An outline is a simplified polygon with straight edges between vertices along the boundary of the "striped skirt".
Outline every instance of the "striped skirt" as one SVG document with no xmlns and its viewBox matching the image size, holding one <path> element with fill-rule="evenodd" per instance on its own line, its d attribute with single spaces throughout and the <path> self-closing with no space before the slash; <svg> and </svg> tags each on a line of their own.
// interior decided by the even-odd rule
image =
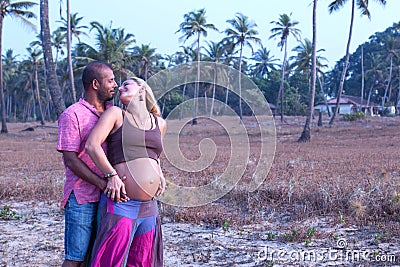
<svg viewBox="0 0 400 267">
<path fill-rule="evenodd" d="M 161 224 L 156 200 L 143 201 L 131 200 L 127 202 L 117 203 L 111 200 L 102 194 L 99 206 L 99 226 L 91 257 L 90 267 L 96 267 L 127 266 L 156 267 L 163 266 L 163 253 Z"/>
</svg>

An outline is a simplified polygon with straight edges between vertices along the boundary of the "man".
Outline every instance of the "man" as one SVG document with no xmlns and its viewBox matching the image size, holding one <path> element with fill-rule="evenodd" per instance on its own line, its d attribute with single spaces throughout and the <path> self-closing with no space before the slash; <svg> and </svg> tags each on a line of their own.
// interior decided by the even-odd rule
<svg viewBox="0 0 400 267">
<path fill-rule="evenodd" d="M 97 168 L 84 149 L 87 137 L 94 126 L 97 122 L 101 114 L 108 107 L 112 105 L 106 101 L 112 100 L 117 85 L 113 71 L 109 65 L 101 62 L 91 62 L 85 67 L 82 77 L 86 98 L 80 100 L 66 109 L 60 116 L 58 123 L 58 139 L 57 150 L 63 153 L 63 159 L 66 170 L 66 180 L 64 186 L 64 197 L 61 204 L 65 207 L 65 239 L 64 243 L 65 251 L 65 259 L 62 265 L 64 267 L 77 266 L 85 266 L 85 262 L 90 252 L 95 232 L 95 228 L 97 209 L 101 190 L 105 190 L 107 186 L 110 187 L 116 186 L 123 193 L 125 193 L 124 185 L 121 180 L 107 184 L 107 180 L 103 178 L 101 171 Z M 103 144 L 103 149 L 106 149 L 106 144 Z"/>
</svg>

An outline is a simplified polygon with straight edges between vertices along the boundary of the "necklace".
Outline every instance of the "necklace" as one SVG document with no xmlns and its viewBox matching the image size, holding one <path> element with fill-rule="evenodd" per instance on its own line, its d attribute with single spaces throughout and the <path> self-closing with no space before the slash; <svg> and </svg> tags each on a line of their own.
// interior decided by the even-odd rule
<svg viewBox="0 0 400 267">
<path fill-rule="evenodd" d="M 147 120 L 147 115 L 146 118 L 142 121 L 140 121 L 139 124 L 133 115 L 132 113 L 131 115 L 134 121 L 139 128 L 141 127 L 144 128 L 145 126 L 145 124 Z"/>
</svg>

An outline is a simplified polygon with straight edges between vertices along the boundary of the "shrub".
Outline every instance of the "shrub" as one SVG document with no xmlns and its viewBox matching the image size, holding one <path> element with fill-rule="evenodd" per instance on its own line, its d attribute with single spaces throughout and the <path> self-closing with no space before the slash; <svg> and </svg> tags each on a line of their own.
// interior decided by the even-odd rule
<svg viewBox="0 0 400 267">
<path fill-rule="evenodd" d="M 346 114 L 343 116 L 343 120 L 348 121 L 353 121 L 360 120 L 365 118 L 365 113 L 361 112 L 356 112 L 354 113 Z"/>
</svg>

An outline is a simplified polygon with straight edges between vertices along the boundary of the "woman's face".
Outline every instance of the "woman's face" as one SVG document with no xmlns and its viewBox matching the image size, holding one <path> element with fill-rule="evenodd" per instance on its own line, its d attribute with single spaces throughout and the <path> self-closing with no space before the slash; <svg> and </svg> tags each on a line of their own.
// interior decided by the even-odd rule
<svg viewBox="0 0 400 267">
<path fill-rule="evenodd" d="M 139 96 L 139 92 L 141 88 L 142 87 L 138 85 L 136 81 L 132 80 L 127 80 L 122 83 L 122 85 L 118 88 L 119 92 L 119 97 L 122 103 L 126 106 L 127 106 L 132 99 L 132 98 L 137 97 Z"/>
</svg>

